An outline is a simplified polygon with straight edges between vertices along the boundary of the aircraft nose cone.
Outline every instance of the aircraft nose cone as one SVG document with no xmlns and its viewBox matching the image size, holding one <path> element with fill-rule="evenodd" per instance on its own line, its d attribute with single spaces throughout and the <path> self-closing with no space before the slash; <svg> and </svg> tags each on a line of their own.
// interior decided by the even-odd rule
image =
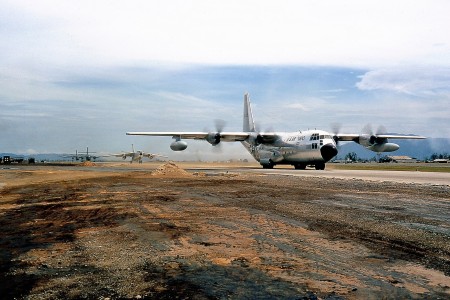
<svg viewBox="0 0 450 300">
<path fill-rule="evenodd" d="M 322 156 L 325 162 L 329 161 L 331 159 L 335 156 L 336 156 L 338 152 L 336 146 L 332 144 L 325 144 L 327 145 L 323 145 L 320 150 Z"/>
</svg>

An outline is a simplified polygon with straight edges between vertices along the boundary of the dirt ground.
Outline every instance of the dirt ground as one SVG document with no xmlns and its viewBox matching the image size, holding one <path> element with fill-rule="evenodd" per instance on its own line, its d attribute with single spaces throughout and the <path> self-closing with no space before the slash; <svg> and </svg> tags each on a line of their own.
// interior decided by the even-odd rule
<svg viewBox="0 0 450 300">
<path fill-rule="evenodd" d="M 123 299 L 432 299 L 450 299 L 450 186 L 410 184 L 256 174 L 243 171 L 238 173 L 220 171 L 213 173 L 187 172 L 174 164 L 165 164 L 156 169 L 92 166 L 85 167 L 53 166 L 20 167 L 0 170 L 0 294 L 3 299 Z"/>
</svg>

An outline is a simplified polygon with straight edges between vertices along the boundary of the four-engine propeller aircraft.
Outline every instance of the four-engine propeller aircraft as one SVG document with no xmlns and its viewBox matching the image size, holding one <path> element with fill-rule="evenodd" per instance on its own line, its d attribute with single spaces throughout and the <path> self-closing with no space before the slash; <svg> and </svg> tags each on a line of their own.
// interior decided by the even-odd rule
<svg viewBox="0 0 450 300">
<path fill-rule="evenodd" d="M 167 157 L 162 155 L 156 154 L 148 153 L 138 150 L 139 151 L 135 151 L 133 143 L 132 145 L 132 152 L 125 152 L 118 154 L 113 154 L 112 156 L 118 157 L 122 157 L 123 161 L 124 160 L 128 157 L 132 157 L 131 158 L 130 164 L 131 163 L 134 161 L 138 161 L 139 164 L 143 163 L 142 162 L 142 158 L 145 157 L 151 159 L 155 157 Z"/>
<path fill-rule="evenodd" d="M 90 154 L 95 153 L 97 152 L 89 152 L 89 150 L 87 146 L 86 148 L 86 152 L 76 150 L 76 152 L 75 154 L 71 154 L 63 155 L 63 157 L 65 157 L 72 158 L 72 162 L 73 160 L 80 161 L 78 160 L 85 161 L 83 160 L 88 161 L 94 160 L 103 156 L 93 155 Z"/>
<path fill-rule="evenodd" d="M 160 136 L 172 136 L 175 141 L 171 143 L 170 148 L 174 151 L 181 151 L 186 149 L 188 145 L 183 139 L 202 139 L 208 141 L 211 145 L 216 146 L 221 142 L 233 142 L 237 141 L 241 142 L 254 158 L 265 168 L 272 168 L 278 164 L 288 164 L 292 165 L 297 169 L 305 169 L 307 165 L 315 166 L 316 170 L 321 170 L 325 169 L 325 164 L 338 154 L 337 143 L 340 141 L 353 141 L 374 152 L 391 152 L 399 149 L 399 145 L 393 143 L 389 143 L 387 139 L 423 139 L 426 137 L 415 135 L 394 134 L 380 133 L 347 134 L 339 133 L 332 133 L 321 130 L 315 130 L 297 131 L 289 133 L 263 132 L 258 132 L 255 128 L 249 96 L 247 92 L 244 96 L 243 132 L 222 132 L 220 129 L 215 132 L 127 132 L 126 135 Z"/>
</svg>

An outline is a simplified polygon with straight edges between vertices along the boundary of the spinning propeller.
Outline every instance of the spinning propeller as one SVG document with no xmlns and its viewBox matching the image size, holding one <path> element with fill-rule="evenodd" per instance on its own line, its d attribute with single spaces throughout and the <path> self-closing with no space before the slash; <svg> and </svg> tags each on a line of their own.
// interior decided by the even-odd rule
<svg viewBox="0 0 450 300">
<path fill-rule="evenodd" d="M 221 151 L 221 143 L 220 145 L 221 139 L 221 134 L 226 124 L 225 120 L 217 119 L 215 121 L 215 125 L 216 131 L 214 132 L 208 131 L 208 134 L 206 139 L 211 145 L 216 146 L 220 146 L 213 149 Z"/>
<path fill-rule="evenodd" d="M 362 135 L 361 135 L 363 138 L 368 140 L 370 144 L 381 144 L 386 142 L 386 138 L 380 138 L 379 135 L 382 135 L 387 133 L 385 126 L 381 125 L 380 125 L 374 135 L 371 124 L 368 124 L 363 127 L 362 131 Z"/>
<path fill-rule="evenodd" d="M 338 135 L 340 132 L 342 125 L 342 124 L 335 122 L 337 123 L 332 123 L 331 126 L 333 136 L 333 140 L 334 140 L 337 147 L 339 147 L 339 140 Z"/>
</svg>

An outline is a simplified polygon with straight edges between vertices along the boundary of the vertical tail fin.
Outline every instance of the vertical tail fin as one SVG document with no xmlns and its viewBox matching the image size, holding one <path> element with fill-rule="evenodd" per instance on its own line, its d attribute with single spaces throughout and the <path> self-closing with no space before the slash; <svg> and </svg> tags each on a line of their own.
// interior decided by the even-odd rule
<svg viewBox="0 0 450 300">
<path fill-rule="evenodd" d="M 134 146 L 134 144 L 132 144 L 132 152 L 135 153 Z"/>
<path fill-rule="evenodd" d="M 248 93 L 244 93 L 244 104 L 243 123 L 243 131 L 246 132 L 255 132 L 255 125 L 253 120 L 253 116 L 251 107 L 250 98 Z"/>
</svg>

